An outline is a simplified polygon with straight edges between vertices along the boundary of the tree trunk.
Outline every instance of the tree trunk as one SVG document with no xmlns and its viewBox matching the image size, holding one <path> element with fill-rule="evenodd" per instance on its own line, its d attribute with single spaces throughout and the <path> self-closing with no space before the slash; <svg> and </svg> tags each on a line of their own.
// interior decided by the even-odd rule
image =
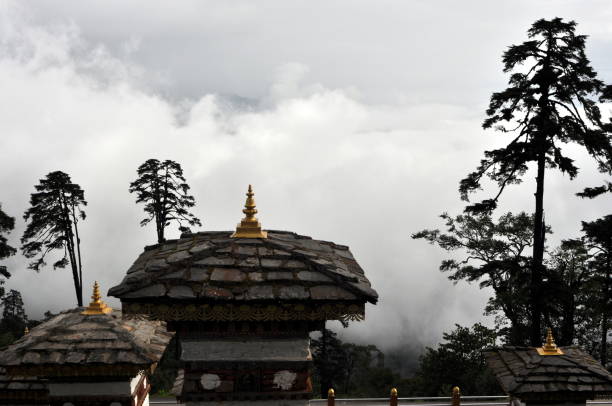
<svg viewBox="0 0 612 406">
<path fill-rule="evenodd" d="M 156 230 L 158 239 L 158 243 L 163 243 L 165 239 L 164 236 L 164 222 L 162 209 L 161 194 L 160 186 L 158 178 L 157 170 L 156 168 L 156 172 L 153 174 L 155 179 L 154 180 L 153 188 L 154 200 L 154 214 L 156 226 Z"/>
<path fill-rule="evenodd" d="M 575 332 L 574 320 L 575 316 L 575 310 L 576 306 L 574 293 L 572 292 L 564 305 L 563 312 L 563 319 L 561 327 L 559 345 L 567 346 L 572 344 Z"/>
<path fill-rule="evenodd" d="M 327 368 L 323 367 L 320 372 L 321 372 L 320 380 L 321 378 L 320 386 L 321 398 L 326 400 L 328 391 L 331 387 L 331 383 L 328 374 Z M 321 343 L 322 343 L 321 351 L 321 355 L 324 361 L 323 364 L 324 366 L 328 359 L 327 340 L 328 342 L 327 334 L 327 330 L 325 324 L 324 325 L 322 331 Z"/>
<path fill-rule="evenodd" d="M 82 291 L 82 281 L 80 280 L 78 272 L 74 246 L 74 240 L 69 210 L 62 191 L 61 194 L 60 201 L 63 209 L 64 221 L 64 235 L 66 239 L 66 248 L 68 252 L 73 276 L 73 280 L 79 308 L 83 306 Z"/>
<path fill-rule="evenodd" d="M 535 199 L 536 203 L 534 224 L 533 237 L 533 263 L 531 277 L 531 323 L 530 340 L 532 346 L 540 346 L 542 340 L 541 333 L 542 300 L 541 299 L 542 269 L 545 237 L 543 215 L 544 178 L 545 172 L 545 153 L 542 148 L 538 155 Z"/>
<path fill-rule="evenodd" d="M 608 241 L 607 247 L 606 270 L 606 276 L 603 288 L 602 297 L 603 302 L 601 328 L 601 352 L 600 359 L 601 363 L 605 368 L 607 365 L 607 339 L 609 327 L 608 322 L 609 313 L 607 312 L 610 305 L 610 295 L 611 297 L 610 287 L 612 276 L 612 257 L 611 259 L 612 254 L 610 251 L 612 247 L 612 242 Z"/>
<path fill-rule="evenodd" d="M 80 238 L 78 232 L 77 221 L 78 223 L 77 217 L 75 211 L 75 207 L 76 206 L 72 205 L 72 217 L 73 221 L 76 240 L 76 245 L 78 260 L 78 266 L 80 286 L 81 298 L 82 296 L 83 281 L 82 272 L 82 261 L 80 247 Z"/>
<path fill-rule="evenodd" d="M 552 136 L 549 124 L 552 120 L 552 116 L 549 99 L 551 80 L 554 76 L 551 70 L 550 55 L 546 55 L 543 63 L 541 79 L 539 86 L 541 90 L 541 96 L 538 102 L 540 110 L 538 121 L 538 130 L 532 135 L 536 137 L 537 170 L 533 238 L 533 263 L 531 277 L 531 296 L 530 300 L 531 318 L 530 340 L 532 346 L 540 346 L 542 339 L 541 333 L 542 301 L 542 283 L 544 247 L 545 239 L 544 212 L 543 204 L 546 156 L 547 148 L 547 137 Z M 549 31 L 548 42 L 548 53 L 550 53 L 553 45 L 552 35 Z"/>
</svg>

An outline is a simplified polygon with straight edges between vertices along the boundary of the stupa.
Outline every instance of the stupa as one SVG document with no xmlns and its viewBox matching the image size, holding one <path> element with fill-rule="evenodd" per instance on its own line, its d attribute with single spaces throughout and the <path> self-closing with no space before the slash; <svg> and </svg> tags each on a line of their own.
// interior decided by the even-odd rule
<svg viewBox="0 0 612 406">
<path fill-rule="evenodd" d="M 130 268 L 122 282 L 109 290 L 109 294 L 121 300 L 124 317 L 146 315 L 166 322 L 169 329 L 176 332 L 183 367 L 176 382 L 175 389 L 178 399 L 190 405 L 208 404 L 212 401 L 222 401 L 226 404 L 305 404 L 312 395 L 311 378 L 312 361 L 309 345 L 309 333 L 323 328 L 327 320 L 355 321 L 364 319 L 366 302 L 376 303 L 377 295 L 347 246 L 319 240 L 285 231 L 263 231 L 258 220 L 253 191 L 249 185 L 244 212 L 245 217 L 234 231 L 187 233 L 178 239 L 147 247 Z"/>
<path fill-rule="evenodd" d="M 502 388 L 509 396 L 527 406 L 544 405 L 585 406 L 588 399 L 594 399 L 599 396 L 612 395 L 612 375 L 599 363 L 589 355 L 576 346 L 559 347 L 555 344 L 550 327 L 547 333 L 546 342 L 539 348 L 508 346 L 490 350 L 485 353 L 487 363 L 496 377 Z"/>
<path fill-rule="evenodd" d="M 111 309 L 101 299 L 99 289 L 96 281 L 90 305 L 86 308 L 78 308 L 66 311 L 35 327 L 28 333 L 0 353 L 0 363 L 6 370 L 8 380 L 27 383 L 31 387 L 21 393 L 25 396 L 40 400 L 47 396 L 47 405 L 54 406 L 137 406 L 148 405 L 148 395 L 150 388 L 148 377 L 160 359 L 172 336 L 166 329 L 164 323 L 140 318 L 122 319 L 119 311 Z M 37 377 L 28 379 L 18 377 Z"/>
</svg>

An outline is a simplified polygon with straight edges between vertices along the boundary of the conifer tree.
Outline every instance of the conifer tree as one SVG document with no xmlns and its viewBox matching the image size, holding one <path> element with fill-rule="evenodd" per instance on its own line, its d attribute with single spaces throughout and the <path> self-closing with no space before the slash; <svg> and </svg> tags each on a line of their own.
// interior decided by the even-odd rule
<svg viewBox="0 0 612 406">
<path fill-rule="evenodd" d="M 592 251 L 594 277 L 599 288 L 599 294 L 597 298 L 591 305 L 597 308 L 601 315 L 600 338 L 600 360 L 602 365 L 606 366 L 608 349 L 607 339 L 610 326 L 610 319 L 612 316 L 612 215 L 608 215 L 604 217 L 591 222 L 582 222 L 582 228 L 584 232 L 584 239 L 586 247 Z"/>
<path fill-rule="evenodd" d="M 15 221 L 14 217 L 9 216 L 2 210 L 1 203 L 0 206 L 0 260 L 5 259 L 15 254 L 16 249 L 8 244 L 7 239 L 5 235 L 11 232 L 14 228 Z M 6 266 L 0 265 L 0 275 L 6 278 L 10 278 L 10 274 L 7 269 Z M 0 285 L 4 282 L 0 281 Z M 0 293 L 0 297 L 2 296 Z"/>
<path fill-rule="evenodd" d="M 25 313 L 23 300 L 20 292 L 16 290 L 11 289 L 2 300 L 3 308 L 3 320 L 11 320 L 21 322 L 25 324 L 27 321 L 27 317 Z"/>
<path fill-rule="evenodd" d="M 609 170 L 608 164 L 612 155 L 610 134 L 602 123 L 600 111 L 596 103 L 603 93 L 604 85 L 597 77 L 584 52 L 586 36 L 575 34 L 576 22 L 555 18 L 551 20 L 539 19 L 528 31 L 529 40 L 519 45 L 510 46 L 503 56 L 504 72 L 512 72 L 507 89 L 492 95 L 486 118 L 483 124 L 484 129 L 493 128 L 505 134 L 512 134 L 512 140 L 503 148 L 486 151 L 477 169 L 460 182 L 461 199 L 468 200 L 469 194 L 481 188 L 482 177 L 487 176 L 498 184 L 498 191 L 493 197 L 467 206 L 466 211 L 479 213 L 492 211 L 497 205 L 498 199 L 508 185 L 520 183 L 531 162 L 535 163 L 537 172 L 536 181 L 533 238 L 533 261 L 531 269 L 530 316 L 531 321 L 530 336 L 532 345 L 540 345 L 542 338 L 541 320 L 543 303 L 541 299 L 545 235 L 544 216 L 544 189 L 546 168 L 557 169 L 573 178 L 578 174 L 578 169 L 571 158 L 566 156 L 562 148 L 563 144 L 576 143 L 585 147 L 588 152 L 598 163 L 601 170 Z"/>
<path fill-rule="evenodd" d="M 179 163 L 170 160 L 160 161 L 156 159 L 149 159 L 137 169 L 138 178 L 130 184 L 129 192 L 137 195 L 136 203 L 145 203 L 144 210 L 147 215 L 140 223 L 143 227 L 151 221 L 155 221 L 158 243 L 165 241 L 165 228 L 173 221 L 177 222 L 181 231 L 187 230 L 186 225 L 192 226 L 196 225 L 201 226 L 201 221 L 186 209 L 195 206 L 195 198 L 187 193 L 190 188 L 183 175 L 183 171 Z"/>
<path fill-rule="evenodd" d="M 53 264 L 53 268 L 64 268 L 70 264 L 72 272 L 74 285 L 78 306 L 83 306 L 82 291 L 82 266 L 78 222 L 85 219 L 86 215 L 82 209 L 87 203 L 84 198 L 84 192 L 78 184 L 72 183 L 69 175 L 60 171 L 50 173 L 35 186 L 36 192 L 31 194 L 30 203 L 31 207 L 24 214 L 27 225 L 21 240 L 22 244 L 21 249 L 26 258 L 36 258 L 29 264 L 29 268 L 38 272 L 45 264 L 46 255 L 55 250 L 63 250 L 63 256 Z"/>
<path fill-rule="evenodd" d="M 441 271 L 450 273 L 448 278 L 453 281 L 465 280 L 469 282 L 478 281 L 481 288 L 491 288 L 494 294 L 489 300 L 485 310 L 487 315 L 502 314 L 505 318 L 497 318 L 501 335 L 505 336 L 506 342 L 511 345 L 525 345 L 528 337 L 527 299 L 529 279 L 525 271 L 532 259 L 527 253 L 533 244 L 531 231 L 533 226 L 534 216 L 523 212 L 515 215 L 509 212 L 503 215 L 496 221 L 486 214 L 471 215 L 467 214 L 452 217 L 445 213 L 440 216 L 445 221 L 446 233 L 438 229 L 430 230 L 423 230 L 412 235 L 413 239 L 423 239 L 442 248 L 447 251 L 464 253 L 464 257 L 460 260 L 452 259 L 443 260 L 440 266 Z M 505 327 L 506 319 L 509 323 L 509 327 Z"/>
<path fill-rule="evenodd" d="M 326 398 L 330 388 L 338 389 L 338 385 L 342 382 L 344 378 L 346 359 L 346 355 L 341 342 L 337 337 L 337 333 L 323 327 L 320 339 L 313 339 L 311 342 L 314 364 L 314 368 L 320 382 L 320 392 L 322 398 Z"/>
<path fill-rule="evenodd" d="M 11 289 L 2 299 L 1 303 L 3 307 L 2 318 L 0 322 L 0 330 L 3 334 L 0 335 L 0 343 L 6 344 L 10 344 L 14 339 L 23 335 L 24 330 L 28 323 L 21 294 L 19 291 Z"/>
</svg>

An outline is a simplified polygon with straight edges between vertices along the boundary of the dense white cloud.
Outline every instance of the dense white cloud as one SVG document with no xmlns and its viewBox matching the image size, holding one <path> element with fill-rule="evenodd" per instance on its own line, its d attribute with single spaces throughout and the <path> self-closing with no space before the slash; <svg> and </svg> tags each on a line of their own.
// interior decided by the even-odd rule
<svg viewBox="0 0 612 406">
<path fill-rule="evenodd" d="M 380 304 L 368 307 L 367 319 L 344 332 L 355 339 L 389 345 L 399 342 L 415 346 L 436 341 L 454 322 L 469 323 L 480 320 L 487 293 L 464 283 L 454 286 L 436 269 L 443 255 L 437 248 L 410 239 L 411 232 L 440 225 L 436 216 L 444 211 L 457 214 L 463 208 L 457 193 L 458 180 L 476 165 L 483 149 L 505 140 L 483 136 L 480 124 L 489 94 L 505 84 L 498 60 L 503 47 L 523 40 L 526 27 L 543 11 L 508 7 L 500 11 L 485 1 L 478 10 L 453 2 L 416 2 L 407 9 L 403 2 L 388 2 L 385 7 L 356 2 L 296 3 L 295 8 L 282 3 L 219 3 L 181 2 L 169 11 L 152 2 L 34 3 L 28 6 L 4 0 L 0 5 L 0 152 L 0 200 L 6 212 L 20 218 L 36 181 L 52 170 L 65 170 L 86 190 L 88 219 L 81 226 L 86 286 L 98 279 L 105 289 L 117 283 L 144 245 L 154 242 L 154 230 L 137 226 L 142 213 L 127 190 L 138 165 L 150 157 L 180 161 L 197 201 L 194 212 L 204 220 L 204 229 L 232 229 L 240 218 L 246 184 L 254 184 L 262 224 L 267 228 L 288 230 L 349 245 L 381 296 Z M 580 221 L 608 212 L 610 198 L 584 202 L 572 196 L 581 186 L 598 183 L 602 178 L 579 150 L 574 154 L 586 169 L 577 183 L 552 175 L 547 185 L 547 218 L 560 238 L 577 233 Z M 36 317 L 46 309 L 57 310 L 74 306 L 70 272 L 46 270 L 38 274 L 25 269 L 26 260 L 19 255 L 6 262 L 13 274 L 7 285 L 22 291 L 29 311 Z M 612 37 L 609 20 L 610 6 L 594 1 L 588 13 L 576 5 L 583 2 L 564 2 L 560 7 L 571 17 L 585 19 L 584 32 L 590 32 L 603 79 L 612 79 L 602 48 Z M 508 190 L 502 209 L 531 210 L 530 174 L 524 185 Z M 20 219 L 11 240 L 16 244 L 24 225 Z"/>
</svg>

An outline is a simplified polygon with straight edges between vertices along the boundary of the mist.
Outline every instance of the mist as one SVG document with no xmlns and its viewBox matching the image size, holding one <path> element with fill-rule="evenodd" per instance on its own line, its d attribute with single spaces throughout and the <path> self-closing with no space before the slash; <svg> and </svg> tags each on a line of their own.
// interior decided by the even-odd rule
<svg viewBox="0 0 612 406">
<path fill-rule="evenodd" d="M 503 89 L 507 79 L 502 71 L 501 54 L 509 45 L 525 41 L 527 28 L 538 18 L 559 16 L 578 21 L 578 32 L 590 35 L 587 52 L 602 81 L 612 82 L 612 4 L 602 1 L 487 2 L 342 2 L 220 2 L 184 1 L 168 9 L 151 2 L 92 1 L 88 3 L 2 0 L 0 4 L 0 202 L 5 212 L 18 220 L 8 240 L 15 247 L 26 225 L 21 218 L 37 181 L 53 170 L 66 171 L 85 191 L 87 219 L 81 225 L 85 297 L 96 279 L 105 291 L 118 283 L 145 245 L 156 243 L 155 229 L 138 225 L 144 213 L 127 190 L 140 164 L 151 157 L 179 161 L 197 202 L 193 212 L 204 221 L 201 230 L 232 230 L 239 221 L 247 185 L 252 183 L 263 228 L 286 230 L 349 246 L 380 296 L 379 304 L 366 307 L 366 320 L 343 329 L 338 323 L 329 323 L 346 340 L 417 352 L 425 345 L 433 345 L 456 324 L 492 323 L 481 315 L 490 292 L 463 282 L 453 285 L 437 268 L 446 254 L 409 235 L 424 228 L 441 228 L 440 213 L 458 214 L 464 209 L 457 190 L 459 180 L 476 167 L 483 151 L 507 142 L 503 135 L 480 128 L 491 93 Z M 581 220 L 590 220 L 609 213 L 610 196 L 586 202 L 573 195 L 584 187 L 600 184 L 605 179 L 579 148 L 568 149 L 582 170 L 575 181 L 551 172 L 546 185 L 546 220 L 554 232 L 550 244 L 579 234 Z M 12 274 L 5 286 L 21 291 L 29 317 L 38 319 L 46 310 L 57 311 L 76 306 L 70 271 L 47 268 L 38 273 L 27 269 L 28 260 L 19 254 L 3 262 Z M 497 213 L 533 209 L 534 174 L 528 173 L 523 184 L 507 189 Z M 167 237 L 178 238 L 178 230 L 172 226 Z M 110 305 L 120 305 L 114 298 L 105 298 Z M 483 197 L 494 190 L 484 188 Z"/>
</svg>

